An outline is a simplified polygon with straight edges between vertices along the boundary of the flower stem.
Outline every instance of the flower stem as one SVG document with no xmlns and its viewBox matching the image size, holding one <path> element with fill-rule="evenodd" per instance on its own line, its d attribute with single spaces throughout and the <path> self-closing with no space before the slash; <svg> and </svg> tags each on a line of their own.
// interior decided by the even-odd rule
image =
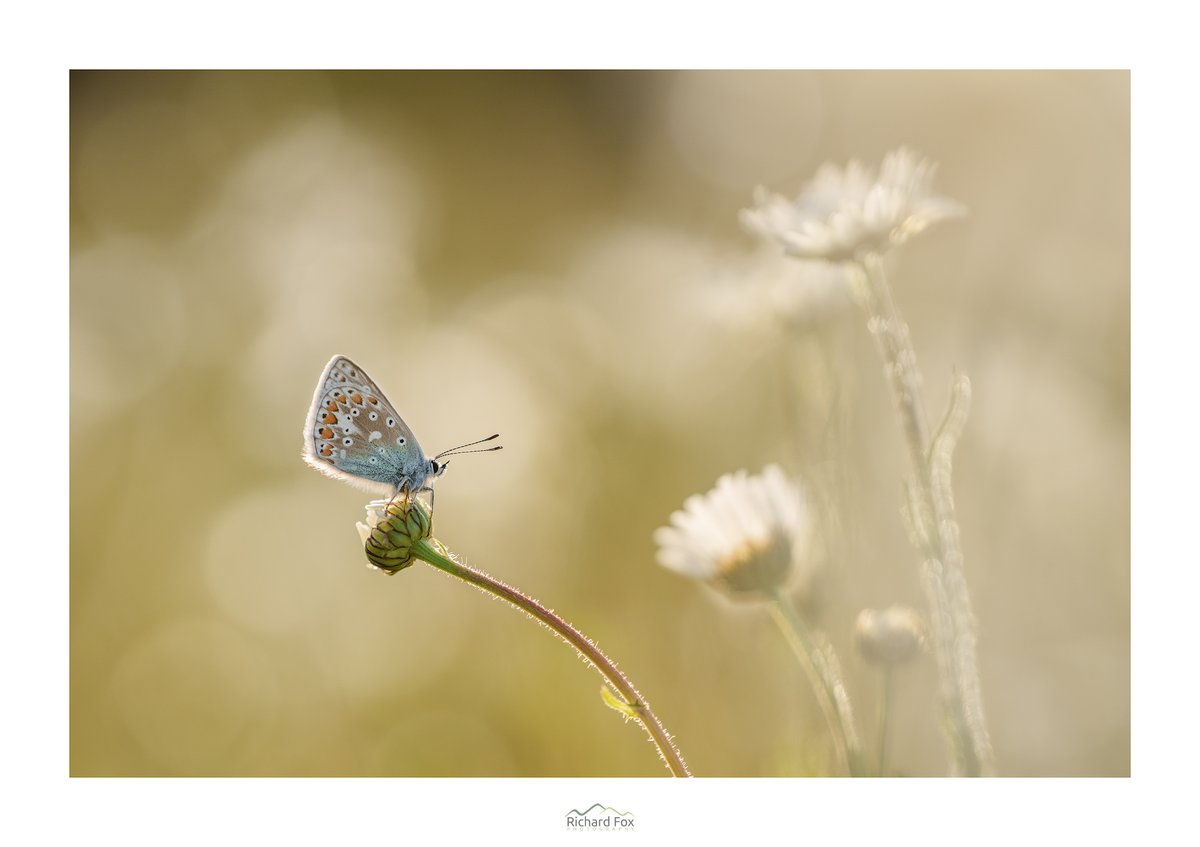
<svg viewBox="0 0 1200 847">
<path fill-rule="evenodd" d="M 567 622 L 537 601 L 516 589 L 458 561 L 438 542 L 430 538 L 417 541 L 412 548 L 415 556 L 452 576 L 456 577 L 512 604 L 548 627 L 569 644 L 577 649 L 584 658 L 595 667 L 624 702 L 623 714 L 635 716 L 647 731 L 658 750 L 660 756 L 673 775 L 677 777 L 692 776 L 681 755 L 660 721 L 629 680 L 603 652 L 589 639 Z"/>
<path fill-rule="evenodd" d="M 893 669 L 886 665 L 882 670 L 882 686 L 879 709 L 878 742 L 878 764 L 877 768 L 879 776 L 887 776 L 887 750 L 893 688 Z"/>
<path fill-rule="evenodd" d="M 878 254 L 869 254 L 863 261 L 868 325 L 879 350 L 892 389 L 910 459 L 913 481 L 910 503 L 918 550 L 924 558 L 923 577 L 930 605 L 933 641 L 941 682 L 941 698 L 949 722 L 956 772 L 974 776 L 994 773 L 993 752 L 984 717 L 976 653 L 974 617 L 967 588 L 950 480 L 950 457 L 964 424 L 969 403 L 969 382 L 960 376 L 954 385 L 950 409 L 934 440 L 930 441 L 929 428 L 922 403 L 921 381 L 909 332 L 896 307 Z"/>
<path fill-rule="evenodd" d="M 791 602 L 775 591 L 772 596 L 773 603 L 769 607 L 776 622 L 810 680 L 832 734 L 839 759 L 844 769 L 852 776 L 862 776 L 864 772 L 863 759 L 851 706 L 841 675 L 838 661 L 831 647 L 814 634 Z"/>
</svg>

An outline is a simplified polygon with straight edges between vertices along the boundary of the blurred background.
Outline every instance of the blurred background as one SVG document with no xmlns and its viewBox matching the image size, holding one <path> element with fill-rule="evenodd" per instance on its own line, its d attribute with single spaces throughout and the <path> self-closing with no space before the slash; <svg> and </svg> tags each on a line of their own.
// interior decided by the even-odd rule
<svg viewBox="0 0 1200 847">
<path fill-rule="evenodd" d="M 430 453 L 498 431 L 504 451 L 456 459 L 438 485 L 436 535 L 467 561 L 541 599 L 599 643 L 643 691 L 699 776 L 801 776 L 837 771 L 822 716 L 766 610 L 726 600 L 656 565 L 652 534 L 690 494 L 707 491 L 722 473 L 777 462 L 805 480 L 823 517 L 823 539 L 796 594 L 839 651 L 864 736 L 871 740 L 880 679 L 852 650 L 852 623 L 861 608 L 925 602 L 899 510 L 905 453 L 886 383 L 862 318 L 845 298 L 788 296 L 791 267 L 738 228 L 756 184 L 793 196 L 822 162 L 879 164 L 885 152 L 907 144 L 940 164 L 935 189 L 971 210 L 908 244 L 889 268 L 898 303 L 911 324 L 932 418 L 941 415 L 955 368 L 972 377 L 975 405 L 955 462 L 955 490 L 979 632 L 981 679 L 999 770 L 1004 775 L 1128 775 L 1130 766 L 1129 479 L 1129 75 L 1125 72 L 351 72 L 75 72 L 71 78 L 71 774 L 100 775 L 665 776 L 644 733 L 601 705 L 598 676 L 525 616 L 421 564 L 390 578 L 368 569 L 354 528 L 369 497 L 301 463 L 301 430 L 318 375 L 333 353 L 349 355 L 375 377 Z M 906 775 L 944 775 L 949 759 L 937 714 L 935 668 L 927 655 L 898 675 L 890 761 Z"/>
</svg>

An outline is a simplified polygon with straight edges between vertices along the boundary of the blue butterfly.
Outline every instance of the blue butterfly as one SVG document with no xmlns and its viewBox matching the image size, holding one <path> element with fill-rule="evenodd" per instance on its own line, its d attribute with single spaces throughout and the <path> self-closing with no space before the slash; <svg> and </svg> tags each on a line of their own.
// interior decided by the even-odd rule
<svg viewBox="0 0 1200 847">
<path fill-rule="evenodd" d="M 373 381 L 360 367 L 344 356 L 333 356 L 318 381 L 304 431 L 304 460 L 319 471 L 363 489 L 392 497 L 402 492 L 412 495 L 421 492 L 433 492 L 431 482 L 442 475 L 449 463 L 441 459 L 463 453 L 496 451 L 502 446 L 470 450 L 464 449 L 499 438 L 498 434 L 445 451 L 431 458 L 426 456 L 412 431 Z"/>
</svg>

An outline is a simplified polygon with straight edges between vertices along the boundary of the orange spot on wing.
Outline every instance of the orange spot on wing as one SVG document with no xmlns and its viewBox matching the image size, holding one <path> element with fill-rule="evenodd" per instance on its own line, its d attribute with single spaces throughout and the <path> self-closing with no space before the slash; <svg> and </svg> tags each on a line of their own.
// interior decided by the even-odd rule
<svg viewBox="0 0 1200 847">
<path fill-rule="evenodd" d="M 331 412 L 327 412 L 322 418 L 322 423 L 328 424 L 332 424 L 337 422 L 337 416 Z"/>
<path fill-rule="evenodd" d="M 327 458 L 331 457 L 333 451 L 331 445 L 326 444 L 321 447 L 320 451 L 320 455 Z"/>
<path fill-rule="evenodd" d="M 362 395 L 355 392 L 350 397 L 352 402 L 357 405 L 362 405 L 363 401 Z"/>
<path fill-rule="evenodd" d="M 378 399 L 373 396 L 368 396 L 367 401 L 373 405 L 378 405 L 379 402 Z"/>
<path fill-rule="evenodd" d="M 320 437 L 327 440 L 331 439 L 335 436 L 333 430 L 328 427 L 323 427 L 320 431 Z"/>
<path fill-rule="evenodd" d="M 338 408 L 338 403 L 334 400 L 330 400 L 325 406 L 324 408 L 331 412 L 336 412 Z"/>
</svg>

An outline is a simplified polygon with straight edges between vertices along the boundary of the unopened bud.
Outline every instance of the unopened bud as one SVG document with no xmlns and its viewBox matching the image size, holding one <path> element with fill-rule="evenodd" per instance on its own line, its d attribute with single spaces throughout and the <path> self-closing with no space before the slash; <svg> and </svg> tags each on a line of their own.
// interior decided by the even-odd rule
<svg viewBox="0 0 1200 847">
<path fill-rule="evenodd" d="M 430 513 L 422 501 L 416 497 L 402 492 L 389 501 L 373 501 L 367 505 L 367 524 L 360 523 L 356 525 L 363 540 L 366 556 L 372 565 L 391 575 L 418 561 L 413 551 L 416 544 L 430 536 L 432 525 Z"/>
<path fill-rule="evenodd" d="M 885 666 L 895 666 L 911 660 L 920 650 L 924 641 L 924 624 L 916 611 L 908 607 L 893 606 L 883 610 L 864 609 L 857 618 L 855 630 L 855 644 L 861 655 L 869 662 Z"/>
</svg>

